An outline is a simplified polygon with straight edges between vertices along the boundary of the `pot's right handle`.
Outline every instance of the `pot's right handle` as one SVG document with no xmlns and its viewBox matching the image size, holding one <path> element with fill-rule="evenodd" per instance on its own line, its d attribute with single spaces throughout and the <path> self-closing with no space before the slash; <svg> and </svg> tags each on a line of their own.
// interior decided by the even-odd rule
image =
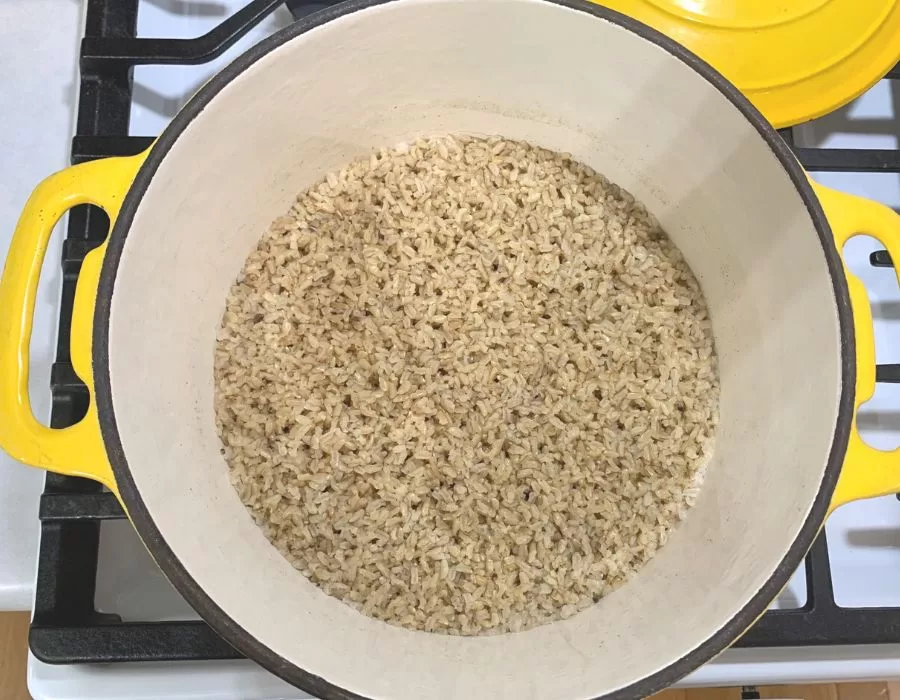
<svg viewBox="0 0 900 700">
<path fill-rule="evenodd" d="M 41 424 L 34 418 L 28 392 L 30 343 L 36 294 L 42 265 L 52 230 L 66 210 L 81 204 L 95 204 L 107 212 L 112 226 L 119 211 L 122 201 L 144 156 L 103 159 L 73 166 L 50 176 L 38 185 L 28 200 L 13 235 L 0 283 L 0 443 L 0 447 L 19 461 L 66 475 L 92 478 L 117 491 L 102 440 L 96 406 L 92 399 L 86 415 L 78 424 L 62 429 L 52 429 Z M 76 291 L 71 346 L 73 366 L 93 396 L 90 325 L 96 293 L 96 279 L 85 281 L 83 274 Z M 105 245 L 88 253 L 82 266 L 99 267 Z"/>
<path fill-rule="evenodd" d="M 841 473 L 833 495 L 830 510 L 851 501 L 900 492 L 900 449 L 889 452 L 876 449 L 866 444 L 859 435 L 856 415 L 860 406 L 871 398 L 875 389 L 875 343 L 871 310 L 866 290 L 861 281 L 848 270 L 844 264 L 854 322 L 856 353 L 856 386 L 854 411 L 849 442 Z M 876 238 L 885 246 L 894 261 L 900 264 L 900 216 L 885 206 L 869 200 L 833 190 L 811 181 L 830 224 L 838 251 L 843 259 L 843 247 L 853 235 L 865 234 Z"/>
</svg>

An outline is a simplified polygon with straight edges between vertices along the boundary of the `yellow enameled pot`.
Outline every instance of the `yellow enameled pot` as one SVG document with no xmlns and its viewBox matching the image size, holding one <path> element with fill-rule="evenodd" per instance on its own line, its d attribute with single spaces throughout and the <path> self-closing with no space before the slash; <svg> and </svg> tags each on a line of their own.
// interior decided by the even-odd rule
<svg viewBox="0 0 900 700">
<path fill-rule="evenodd" d="M 322 698 L 638 698 L 662 689 L 730 645 L 765 610 L 799 564 L 830 511 L 850 500 L 900 491 L 900 456 L 871 449 L 857 435 L 855 412 L 874 392 L 872 319 L 865 290 L 843 265 L 840 250 L 854 233 L 873 234 L 900 260 L 900 217 L 881 205 L 813 185 L 777 133 L 733 86 L 701 60 L 665 36 L 627 17 L 580 0 L 353 0 L 292 25 L 248 51 L 204 86 L 145 154 L 78 165 L 47 178 L 25 206 L 0 283 L 0 446 L 20 461 L 64 474 L 96 479 L 117 494 L 148 550 L 187 600 L 230 644 L 292 683 Z M 422 135 L 448 132 L 499 134 L 572 154 L 630 191 L 654 212 L 695 271 L 709 305 L 720 365 L 721 400 L 715 452 L 697 504 L 660 552 L 625 586 L 568 620 L 517 633 L 473 638 L 414 632 L 371 619 L 326 595 L 300 575 L 266 540 L 230 486 L 213 419 L 213 348 L 227 290 L 267 224 L 288 209 L 296 193 L 357 156 Z M 28 349 L 37 280 L 52 227 L 67 209 L 82 202 L 100 205 L 114 222 L 108 240 L 84 259 L 75 300 L 71 353 L 75 370 L 91 390 L 91 409 L 78 425 L 54 431 L 35 421 L 28 400 Z"/>
</svg>

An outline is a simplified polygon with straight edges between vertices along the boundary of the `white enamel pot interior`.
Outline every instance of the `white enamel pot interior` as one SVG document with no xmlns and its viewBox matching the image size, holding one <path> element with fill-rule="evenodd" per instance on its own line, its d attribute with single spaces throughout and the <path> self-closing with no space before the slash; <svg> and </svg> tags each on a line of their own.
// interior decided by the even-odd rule
<svg viewBox="0 0 900 700">
<path fill-rule="evenodd" d="M 842 353 L 842 274 L 820 211 L 799 167 L 755 111 L 717 74 L 671 42 L 632 21 L 577 0 L 372 0 L 345 4 L 293 26 L 251 50 L 202 89 L 155 145 L 130 191 L 112 235 L 103 270 L 95 322 L 94 363 L 104 438 L 126 506 L 147 546 L 176 585 L 227 640 L 286 679 L 324 698 L 572 699 L 646 696 L 688 672 L 731 643 L 762 612 L 799 562 L 823 520 L 849 430 L 847 359 Z M 504 136 L 572 154 L 632 192 L 659 218 L 702 284 L 710 308 L 721 371 L 721 416 L 715 452 L 699 502 L 658 555 L 629 583 L 576 617 L 515 634 L 471 638 L 415 632 L 375 621 L 318 591 L 269 544 L 230 486 L 213 415 L 213 350 L 228 288 L 269 223 L 288 209 L 297 193 L 332 171 L 376 148 L 446 132 Z"/>
</svg>

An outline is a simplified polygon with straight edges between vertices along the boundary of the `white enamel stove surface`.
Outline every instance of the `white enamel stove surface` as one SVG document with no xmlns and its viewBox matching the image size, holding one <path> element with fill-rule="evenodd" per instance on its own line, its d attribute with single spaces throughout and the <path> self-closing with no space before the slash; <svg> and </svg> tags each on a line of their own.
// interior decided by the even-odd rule
<svg viewBox="0 0 900 700">
<path fill-rule="evenodd" d="M 51 172 L 67 165 L 74 104 L 77 94 L 77 50 L 80 27 L 79 0 L 31 0 L 27 3 L 0 1 L 0 23 L 5 29 L 0 49 L 0 64 L 3 68 L 3 89 L 0 93 L 0 210 L 0 266 L 4 261 L 17 219 L 33 186 Z M 31 607 L 39 529 L 37 514 L 44 476 L 40 471 L 22 466 L 0 450 L 0 610 L 26 610 Z M 59 229 L 51 240 L 37 297 L 33 334 L 30 385 L 33 409 L 40 420 L 49 419 L 51 401 L 49 387 L 50 370 L 55 354 L 56 332 L 61 275 L 59 263 L 62 237 Z"/>
<path fill-rule="evenodd" d="M 307 697 L 249 661 L 61 666 L 51 666 L 29 659 L 29 687 L 36 700 L 114 699 L 147 700 L 282 700 Z M 900 503 L 893 496 L 844 507 L 830 519 L 827 528 L 837 603 L 848 606 L 900 606 Z M 900 678 L 900 646 L 728 651 L 684 680 L 682 685 L 731 685 Z M 96 599 L 99 610 L 118 613 L 126 620 L 177 620 L 197 617 L 154 566 L 127 521 L 103 523 Z M 144 136 L 158 134 L 189 96 L 214 72 L 247 48 L 291 20 L 281 8 L 220 59 L 205 66 L 143 66 L 136 68 L 131 134 Z M 897 148 L 899 122 L 891 119 L 900 107 L 900 90 L 893 96 L 888 83 L 882 82 L 852 106 L 795 132 L 799 144 L 835 147 Z M 870 239 L 854 239 L 849 245 L 849 264 L 869 288 L 876 323 L 877 353 L 879 362 L 900 362 L 900 291 L 892 270 L 870 268 L 867 255 L 879 246 Z M 204 33 L 244 4 L 243 0 L 142 0 L 139 18 L 139 36 L 192 37 Z M 866 438 L 880 448 L 900 446 L 900 386 L 881 385 L 860 419 Z M 900 175 L 827 174 L 815 176 L 826 184 L 900 207 Z M 775 604 L 784 609 L 805 603 L 805 577 L 801 568 Z"/>
</svg>

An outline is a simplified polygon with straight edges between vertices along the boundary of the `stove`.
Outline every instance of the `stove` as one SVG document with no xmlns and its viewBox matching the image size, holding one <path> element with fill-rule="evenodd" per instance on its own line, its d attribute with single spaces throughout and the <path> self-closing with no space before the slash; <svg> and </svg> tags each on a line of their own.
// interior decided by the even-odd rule
<svg viewBox="0 0 900 700">
<path fill-rule="evenodd" d="M 308 697 L 239 655 L 210 629 L 168 583 L 147 554 L 114 497 L 96 483 L 49 474 L 40 501 L 40 541 L 30 642 L 29 687 L 36 700 L 89 698 L 265 700 Z M 900 678 L 900 503 L 892 496 L 847 505 L 834 513 L 804 563 L 770 609 L 731 649 L 684 680 L 682 685 L 727 685 Z M 334 3 L 285 0 L 85 0 L 77 116 L 70 162 L 142 152 L 201 84 L 244 50 L 295 19 Z M 900 70 L 896 70 L 849 106 L 823 118 L 781 133 L 806 167 L 822 183 L 900 207 Z M 889 257 L 875 240 L 858 236 L 847 244 L 847 263 L 868 287 L 875 318 L 879 384 L 874 398 L 860 411 L 859 424 L 865 439 L 883 450 L 900 447 L 900 287 Z M 90 400 L 69 361 L 69 325 L 74 290 L 83 256 L 105 238 L 109 221 L 100 209 L 82 205 L 71 211 L 61 255 L 62 285 L 56 358 L 51 370 L 52 426 L 64 427 L 80 420 Z"/>
</svg>

